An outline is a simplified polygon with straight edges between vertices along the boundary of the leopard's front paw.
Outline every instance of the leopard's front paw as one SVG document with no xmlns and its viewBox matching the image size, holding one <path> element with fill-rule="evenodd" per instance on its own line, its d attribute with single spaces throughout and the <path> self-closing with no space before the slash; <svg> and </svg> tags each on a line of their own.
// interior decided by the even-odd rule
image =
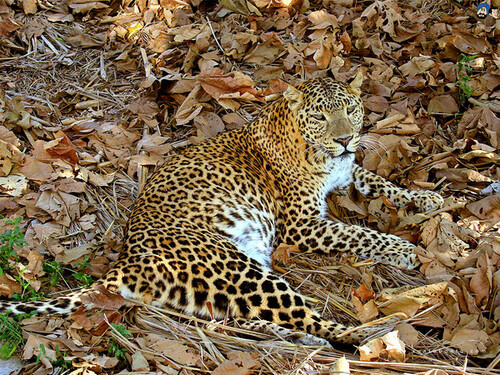
<svg viewBox="0 0 500 375">
<path fill-rule="evenodd" d="M 398 242 L 394 242 L 388 251 L 379 258 L 383 263 L 390 264 L 401 268 L 410 269 L 414 269 L 421 265 L 419 258 L 413 251 L 415 247 L 414 245 L 407 241 L 399 240 Z"/>
<path fill-rule="evenodd" d="M 424 190 L 419 191 L 411 191 L 411 198 L 415 205 L 420 211 L 425 212 L 439 208 L 443 207 L 444 200 L 441 195 L 432 191 Z"/>
<path fill-rule="evenodd" d="M 376 234 L 369 232 L 375 237 L 374 240 L 375 246 L 367 246 L 358 250 L 358 254 L 365 258 L 372 258 L 380 262 L 396 266 L 402 268 L 411 269 L 415 269 L 421 264 L 419 258 L 414 252 L 415 245 L 394 235 L 378 233 Z"/>
</svg>

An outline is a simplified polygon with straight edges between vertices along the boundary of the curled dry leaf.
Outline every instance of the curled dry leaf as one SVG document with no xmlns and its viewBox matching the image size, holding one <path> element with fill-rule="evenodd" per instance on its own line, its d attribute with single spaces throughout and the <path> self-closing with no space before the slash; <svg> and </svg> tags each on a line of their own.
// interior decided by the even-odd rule
<svg viewBox="0 0 500 375">
<path fill-rule="evenodd" d="M 53 135 L 57 138 L 51 142 L 47 142 L 44 146 L 45 151 L 51 156 L 56 158 L 60 158 L 68 161 L 73 164 L 79 164 L 79 159 L 77 155 L 75 146 L 67 136 L 62 131 L 58 131 Z"/>
<path fill-rule="evenodd" d="M 475 300 L 478 307 L 482 307 L 484 308 L 490 297 L 490 293 L 492 289 L 493 280 L 492 267 L 491 261 L 487 253 L 484 251 L 479 257 L 477 261 L 477 268 L 475 272 L 470 281 L 470 289 L 475 295 Z"/>
<path fill-rule="evenodd" d="M 471 203 L 466 206 L 474 215 L 481 219 L 498 220 L 500 217 L 500 194 L 496 194 L 482 199 L 478 201 Z"/>
<path fill-rule="evenodd" d="M 271 255 L 272 261 L 280 263 L 285 265 L 290 262 L 290 254 L 291 252 L 295 253 L 299 253 L 300 252 L 297 246 L 295 245 L 290 245 L 281 243 L 276 249 L 275 249 Z"/>
<path fill-rule="evenodd" d="M 15 294 L 21 294 L 22 292 L 22 288 L 19 282 L 9 275 L 7 274 L 4 274 L 0 275 L 0 296 L 4 296 L 10 298 Z"/>
<path fill-rule="evenodd" d="M 358 297 L 354 296 L 352 298 L 352 302 L 356 311 L 356 315 L 359 320 L 364 323 L 371 321 L 379 315 L 379 311 L 373 299 L 363 304 Z"/>
<path fill-rule="evenodd" d="M 375 292 L 371 289 L 368 288 L 364 282 L 354 291 L 354 295 L 358 298 L 364 303 L 375 298 Z"/>
<path fill-rule="evenodd" d="M 86 313 L 81 308 L 71 315 L 71 319 L 75 322 L 76 326 L 90 332 L 93 335 L 99 336 L 104 334 L 110 327 L 108 323 L 118 324 L 122 317 L 120 313 L 116 311 L 109 312 L 94 311 Z"/>
<path fill-rule="evenodd" d="M 81 302 L 89 309 L 96 307 L 107 310 L 116 310 L 123 306 L 126 300 L 119 294 L 112 293 L 106 289 L 103 285 L 97 285 L 88 293 L 83 294 L 81 298 Z"/>
<path fill-rule="evenodd" d="M 376 300 L 379 310 L 386 315 L 401 312 L 405 313 L 408 317 L 412 317 L 419 311 L 431 306 L 436 306 L 445 299 L 443 295 L 447 290 L 448 286 L 448 282 L 439 282 L 441 283 L 432 284 L 410 289 L 406 288 L 389 289 L 384 289 Z"/>
<path fill-rule="evenodd" d="M 178 341 L 165 339 L 159 336 L 155 335 L 149 335 L 148 338 L 150 340 L 149 347 L 153 350 L 157 352 L 162 353 L 176 362 L 182 365 L 187 366 L 192 366 L 196 364 L 200 359 L 200 353 L 196 350 L 191 349 L 189 346 L 181 344 Z"/>
<path fill-rule="evenodd" d="M 255 372 L 253 370 L 258 370 L 261 366 L 260 362 L 256 359 L 259 358 L 258 353 L 251 353 L 240 351 L 233 351 L 228 354 L 228 359 L 218 366 L 212 373 L 214 375 L 249 375 Z"/>
<path fill-rule="evenodd" d="M 215 68 L 207 72 L 200 74 L 197 78 L 204 90 L 211 96 L 219 102 L 222 106 L 229 105 L 229 102 L 223 100 L 226 99 L 234 99 L 243 98 L 251 100 L 262 100 L 255 87 L 255 83 L 249 76 L 237 71 L 227 74 L 223 74 L 221 70 L 217 68 Z"/>
<path fill-rule="evenodd" d="M 381 362 L 390 361 L 404 362 L 405 358 L 405 343 L 398 338 L 398 331 L 393 331 L 381 337 L 370 340 L 368 343 L 359 347 L 361 361 L 374 361 Z"/>
<path fill-rule="evenodd" d="M 28 187 L 28 181 L 24 175 L 17 175 L 13 174 L 6 177 L 0 177 L 0 192 L 8 195 L 14 197 L 19 197 L 23 195 L 27 191 Z"/>
<path fill-rule="evenodd" d="M 475 356 L 486 351 L 487 347 L 491 344 L 491 342 L 487 333 L 481 330 L 465 329 L 460 329 L 455 331 L 450 341 L 450 345 L 470 355 Z"/>
</svg>

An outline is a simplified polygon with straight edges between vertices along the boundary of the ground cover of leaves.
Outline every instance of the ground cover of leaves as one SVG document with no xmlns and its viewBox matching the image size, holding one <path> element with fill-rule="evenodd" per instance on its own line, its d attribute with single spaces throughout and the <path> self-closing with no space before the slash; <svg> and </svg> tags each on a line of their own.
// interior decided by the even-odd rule
<svg viewBox="0 0 500 375">
<path fill-rule="evenodd" d="M 358 163 L 403 187 L 439 191 L 446 199 L 444 208 L 421 215 L 410 207 L 398 210 L 386 199 L 367 200 L 352 190 L 329 199 L 332 218 L 396 234 L 417 243 L 422 266 L 412 273 L 345 255 L 328 258 L 295 254 L 293 244 L 279 248 L 275 268 L 308 297 L 323 316 L 356 326 L 382 318 L 382 325 L 394 327 L 394 313 L 400 320 L 394 333 L 359 348 L 301 348 L 278 338 L 244 331 L 227 321 L 210 322 L 171 311 L 147 307 L 117 310 L 124 302 L 102 291 L 91 302 L 102 307 L 92 315 L 76 314 L 66 321 L 56 317 L 32 317 L 22 322 L 24 340 L 18 352 L 28 363 L 22 373 L 43 374 L 62 371 L 85 374 L 127 371 L 175 374 L 320 373 L 421 373 L 436 374 L 495 373 L 500 359 L 500 294 L 499 180 L 500 106 L 500 21 L 493 18 L 477 19 L 474 2 L 413 0 L 405 1 L 305 1 L 231 0 L 217 1 L 145 0 L 0 0 L 0 214 L 0 234 L 19 227 L 28 244 L 13 247 L 19 256 L 7 255 L 0 281 L 0 296 L 31 298 L 80 287 L 104 274 L 118 255 L 128 213 L 147 176 L 171 152 L 252 120 L 260 108 L 278 97 L 287 86 L 315 76 L 332 76 L 343 81 L 352 78 L 359 69 L 364 73 L 363 97 L 366 113 L 364 139 L 369 148 L 358 151 Z M 17 226 L 12 221 L 21 216 L 24 220 Z"/>
</svg>

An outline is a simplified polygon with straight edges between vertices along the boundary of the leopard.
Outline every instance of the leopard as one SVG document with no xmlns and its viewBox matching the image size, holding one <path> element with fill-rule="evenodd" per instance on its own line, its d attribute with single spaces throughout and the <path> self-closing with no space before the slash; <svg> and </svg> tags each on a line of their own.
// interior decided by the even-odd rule
<svg viewBox="0 0 500 375">
<path fill-rule="evenodd" d="M 368 328 L 356 330 L 335 321 L 327 319 L 308 305 L 306 298 L 274 271 L 271 265 L 273 249 L 280 244 L 293 244 L 303 253 L 333 254 L 341 252 L 410 270 L 419 266 L 414 244 L 397 236 L 332 220 L 328 215 L 327 194 L 352 185 L 365 196 L 374 197 L 384 196 L 399 208 L 411 203 L 421 211 L 437 209 L 443 205 L 443 198 L 437 192 L 402 188 L 355 164 L 355 154 L 360 146 L 364 115 L 361 93 L 363 75 L 360 71 L 349 83 L 326 77 L 311 78 L 296 86 L 290 85 L 280 98 L 269 104 L 249 123 L 168 155 L 164 164 L 151 174 L 139 195 L 126 225 L 122 252 L 114 265 L 96 284 L 129 300 L 161 307 L 169 307 L 190 315 L 219 319 L 229 316 L 246 329 L 275 333 L 307 345 L 359 344 L 374 333 Z M 45 301 L 31 302 L 0 302 L 0 311 L 10 310 L 14 313 L 71 314 L 81 306 L 82 295 L 90 292 L 88 288 Z"/>
</svg>

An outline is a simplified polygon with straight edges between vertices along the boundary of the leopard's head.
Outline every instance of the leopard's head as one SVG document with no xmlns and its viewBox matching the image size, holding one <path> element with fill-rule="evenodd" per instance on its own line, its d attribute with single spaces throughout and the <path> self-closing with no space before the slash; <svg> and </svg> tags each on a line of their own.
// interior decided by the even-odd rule
<svg viewBox="0 0 500 375">
<path fill-rule="evenodd" d="M 290 85 L 284 94 L 288 106 L 298 125 L 300 133 L 307 144 L 321 154 L 335 158 L 347 154 L 351 154 L 355 152 L 360 142 L 360 132 L 363 121 L 363 106 L 360 97 L 360 88 L 363 78 L 360 71 L 349 85 L 330 78 L 317 78 L 306 81 L 295 88 Z"/>
</svg>

